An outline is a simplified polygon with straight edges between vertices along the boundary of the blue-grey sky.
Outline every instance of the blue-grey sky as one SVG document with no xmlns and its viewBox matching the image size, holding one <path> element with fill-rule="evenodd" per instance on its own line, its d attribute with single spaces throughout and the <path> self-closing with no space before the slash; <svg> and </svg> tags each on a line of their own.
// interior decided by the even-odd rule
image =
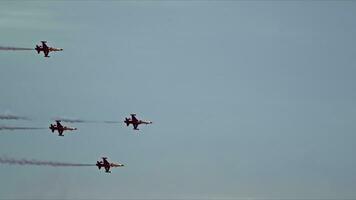
<svg viewBox="0 0 356 200">
<path fill-rule="evenodd" d="M 139 117 L 155 121 L 152 125 L 142 127 L 139 134 L 122 124 L 70 124 L 80 129 L 61 138 L 48 130 L 0 131 L 0 155 L 19 158 L 87 163 L 95 163 L 100 156 L 108 156 L 110 160 L 125 164 L 125 168 L 116 168 L 108 175 L 94 167 L 72 168 L 59 168 L 0 165 L 0 199 L 125 199 L 129 198 L 158 199 L 208 198 L 212 199 L 265 198 L 356 198 L 356 124 L 356 67 L 356 2 L 351 1 L 112 1 L 0 1 L 0 46 L 32 47 L 41 40 L 47 40 L 50 46 L 64 48 L 63 52 L 52 53 L 48 59 L 32 51 L 0 51 L 0 112 L 30 117 L 33 121 L 19 120 L 1 120 L 0 125 L 47 127 L 55 116 L 91 120 L 121 120 L 130 113 L 137 113 Z"/>
</svg>

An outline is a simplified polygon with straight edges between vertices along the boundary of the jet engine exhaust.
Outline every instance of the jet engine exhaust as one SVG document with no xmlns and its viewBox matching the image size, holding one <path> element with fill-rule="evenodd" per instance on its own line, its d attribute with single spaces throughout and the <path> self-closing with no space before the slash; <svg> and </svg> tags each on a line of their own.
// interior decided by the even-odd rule
<svg viewBox="0 0 356 200">
<path fill-rule="evenodd" d="M 28 165 L 41 166 L 58 167 L 78 167 L 95 166 L 95 164 L 89 164 L 71 163 L 62 162 L 48 161 L 42 161 L 33 159 L 29 160 L 25 159 L 17 159 L 4 157 L 0 157 L 0 164 L 17 165 L 21 165 L 23 166 Z"/>
</svg>

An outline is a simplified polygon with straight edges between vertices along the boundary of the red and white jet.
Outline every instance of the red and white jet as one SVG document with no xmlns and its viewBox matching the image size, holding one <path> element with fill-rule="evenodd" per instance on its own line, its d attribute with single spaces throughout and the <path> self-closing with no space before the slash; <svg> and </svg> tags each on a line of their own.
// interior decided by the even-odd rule
<svg viewBox="0 0 356 200">
<path fill-rule="evenodd" d="M 70 131 L 77 130 L 77 128 L 73 128 L 65 126 L 63 126 L 60 122 L 60 120 L 56 120 L 56 124 L 51 124 L 49 128 L 49 130 L 50 128 L 53 134 L 55 130 L 57 130 L 59 134 L 58 136 L 64 136 L 63 133 L 63 132 L 68 130 Z"/>
<path fill-rule="evenodd" d="M 44 57 L 51 57 L 47 55 L 49 54 L 49 53 L 53 51 L 63 51 L 63 49 L 61 48 L 48 47 L 46 44 L 47 41 L 41 41 L 42 45 L 36 45 L 36 48 L 35 49 L 38 53 L 39 54 L 42 50 L 44 54 Z"/>
<path fill-rule="evenodd" d="M 136 114 L 131 114 L 131 118 L 125 118 L 125 121 L 124 121 L 128 127 L 131 123 L 132 124 L 134 128 L 132 129 L 136 130 L 140 130 L 138 128 L 138 125 L 143 124 L 152 124 L 152 122 L 151 121 L 147 121 L 139 120 L 136 118 Z"/>
<path fill-rule="evenodd" d="M 97 161 L 96 165 L 100 171 L 101 167 L 103 167 L 104 168 L 106 173 L 111 173 L 110 168 L 113 167 L 122 167 L 125 165 L 118 163 L 110 163 L 107 161 L 107 157 L 102 157 L 102 161 Z"/>
</svg>

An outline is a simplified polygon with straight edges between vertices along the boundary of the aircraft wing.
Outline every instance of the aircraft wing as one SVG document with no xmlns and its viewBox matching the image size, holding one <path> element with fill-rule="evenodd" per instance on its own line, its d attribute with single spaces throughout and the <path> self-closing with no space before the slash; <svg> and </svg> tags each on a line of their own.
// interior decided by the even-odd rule
<svg viewBox="0 0 356 200">
<path fill-rule="evenodd" d="M 134 114 L 131 114 L 132 121 L 138 121 L 138 120 L 135 116 Z"/>
<path fill-rule="evenodd" d="M 46 46 L 46 41 L 41 41 L 42 43 L 42 47 L 44 48 L 48 48 L 47 44 Z"/>
<path fill-rule="evenodd" d="M 111 167 L 105 167 L 105 171 L 106 173 L 110 173 L 110 170 L 109 172 L 110 168 Z"/>
<path fill-rule="evenodd" d="M 47 50 L 43 50 L 43 51 L 45 55 L 45 57 L 48 57 L 49 51 Z"/>
<path fill-rule="evenodd" d="M 56 121 L 57 127 L 57 128 L 62 127 L 63 127 L 60 122 L 59 120 Z"/>
<path fill-rule="evenodd" d="M 105 159 L 103 159 L 103 164 L 109 166 L 111 164 Z"/>
<path fill-rule="evenodd" d="M 64 136 L 63 133 L 63 129 L 58 129 L 58 136 Z"/>
<path fill-rule="evenodd" d="M 135 130 L 136 129 L 138 128 L 138 124 L 134 123 L 133 125 Z"/>
</svg>

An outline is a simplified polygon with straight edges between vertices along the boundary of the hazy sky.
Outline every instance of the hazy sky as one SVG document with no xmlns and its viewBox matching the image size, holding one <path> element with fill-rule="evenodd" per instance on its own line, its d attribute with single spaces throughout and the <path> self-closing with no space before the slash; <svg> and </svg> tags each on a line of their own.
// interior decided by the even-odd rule
<svg viewBox="0 0 356 200">
<path fill-rule="evenodd" d="M 50 199 L 203 198 L 338 198 L 356 198 L 356 80 L 356 1 L 148 1 L 0 1 L 0 46 L 33 47 L 42 40 L 47 40 L 49 46 L 64 48 L 63 52 L 52 53 L 50 58 L 45 58 L 34 51 L 0 51 L 0 115 L 5 113 L 29 117 L 34 120 L 0 120 L 0 126 L 48 127 L 54 117 L 64 117 L 89 120 L 122 120 L 131 113 L 137 113 L 138 117 L 150 120 L 155 124 L 141 127 L 139 134 L 123 124 L 84 123 L 68 124 L 79 129 L 60 138 L 48 130 L 0 130 L 0 155 L 9 157 L 84 163 L 95 163 L 100 156 L 107 156 L 113 161 L 125 164 L 124 168 L 113 169 L 111 174 L 106 174 L 95 167 L 63 168 L 0 165 L 0 199 Z"/>
</svg>

